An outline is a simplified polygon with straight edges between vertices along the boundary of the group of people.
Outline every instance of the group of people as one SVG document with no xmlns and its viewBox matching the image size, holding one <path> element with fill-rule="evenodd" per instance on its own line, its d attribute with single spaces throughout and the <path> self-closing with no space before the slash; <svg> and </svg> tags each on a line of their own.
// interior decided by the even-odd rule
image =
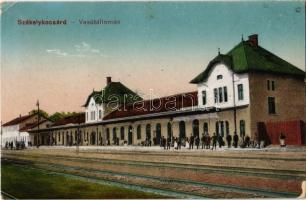
<svg viewBox="0 0 306 200">
<path fill-rule="evenodd" d="M 203 133 L 201 137 L 197 136 L 192 136 L 184 138 L 173 137 L 171 141 L 171 138 L 165 138 L 163 135 L 160 139 L 160 146 L 164 148 L 165 149 L 170 149 L 171 146 L 175 149 L 177 150 L 182 148 L 182 146 L 187 149 L 195 149 L 193 148 L 199 149 L 201 145 L 201 149 L 212 149 L 210 150 L 216 149 L 217 145 L 221 148 L 227 144 L 228 148 L 235 147 L 233 148 L 238 148 L 238 146 L 242 148 L 249 147 L 251 147 L 256 148 L 254 147 L 260 148 L 260 142 L 254 141 L 248 136 L 244 137 L 239 137 L 235 132 L 232 137 L 230 134 L 225 137 L 226 142 L 225 144 L 224 138 L 223 136 L 219 134 L 213 133 L 212 137 L 207 133 Z M 147 144 L 146 146 L 151 146 L 151 144 L 149 145 L 149 141 L 147 137 L 145 144 Z"/>
<path fill-rule="evenodd" d="M 25 141 L 18 141 L 12 142 L 14 141 L 8 142 L 8 140 L 5 144 L 5 149 L 12 149 L 10 150 L 15 149 L 19 150 L 21 149 L 25 149 L 26 147 Z M 28 142 L 28 146 L 32 146 L 31 142 Z"/>
</svg>

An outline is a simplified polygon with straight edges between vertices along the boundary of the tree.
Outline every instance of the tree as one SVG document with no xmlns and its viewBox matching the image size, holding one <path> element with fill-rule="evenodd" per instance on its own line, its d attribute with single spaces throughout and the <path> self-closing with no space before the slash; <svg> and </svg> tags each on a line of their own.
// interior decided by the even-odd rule
<svg viewBox="0 0 306 200">
<path fill-rule="evenodd" d="M 63 118 L 64 118 L 63 112 L 59 113 L 61 112 L 56 112 L 50 116 L 49 119 L 54 122 L 59 120 Z"/>
<path fill-rule="evenodd" d="M 78 113 L 74 112 L 56 112 L 50 116 L 49 119 L 54 122 L 70 116 L 72 116 Z"/>
<path fill-rule="evenodd" d="M 45 111 L 40 109 L 39 111 L 39 115 L 45 117 L 43 118 L 48 118 L 49 114 Z M 37 114 L 38 111 L 36 109 L 32 109 L 34 110 L 30 111 L 30 114 Z"/>
</svg>

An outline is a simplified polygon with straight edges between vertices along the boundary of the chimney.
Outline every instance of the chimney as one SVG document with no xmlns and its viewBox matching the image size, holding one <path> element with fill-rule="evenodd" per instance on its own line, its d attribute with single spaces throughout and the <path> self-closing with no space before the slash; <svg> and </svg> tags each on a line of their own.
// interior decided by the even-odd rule
<svg viewBox="0 0 306 200">
<path fill-rule="evenodd" d="M 253 34 L 253 35 L 248 36 L 248 40 L 251 45 L 254 46 L 258 46 L 258 35 L 257 34 Z"/>
<path fill-rule="evenodd" d="M 19 117 L 21 118 L 22 115 L 20 113 Z"/>
<path fill-rule="evenodd" d="M 111 77 L 106 77 L 106 84 L 108 85 L 112 82 Z"/>
</svg>

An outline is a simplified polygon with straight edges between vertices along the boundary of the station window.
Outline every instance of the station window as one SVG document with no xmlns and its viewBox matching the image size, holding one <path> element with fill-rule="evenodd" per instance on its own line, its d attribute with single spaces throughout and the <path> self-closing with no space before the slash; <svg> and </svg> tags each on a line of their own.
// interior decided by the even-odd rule
<svg viewBox="0 0 306 200">
<path fill-rule="evenodd" d="M 239 84 L 237 85 L 238 89 L 238 100 L 243 100 L 244 99 L 243 90 L 243 84 Z"/>
<path fill-rule="evenodd" d="M 267 80 L 267 90 L 272 91 L 276 90 L 275 89 L 275 81 L 271 80 Z"/>
<path fill-rule="evenodd" d="M 120 139 L 123 140 L 124 140 L 124 127 L 121 127 L 120 132 Z"/>
<path fill-rule="evenodd" d="M 207 99 L 206 91 L 202 91 L 202 104 L 205 105 L 206 105 Z"/>
<path fill-rule="evenodd" d="M 240 136 L 243 137 L 245 136 L 245 121 L 244 120 L 240 120 Z"/>
<path fill-rule="evenodd" d="M 137 128 L 137 139 L 141 139 L 141 125 L 138 125 Z"/>
<path fill-rule="evenodd" d="M 214 88 L 214 102 L 217 103 L 218 101 L 218 92 L 217 88 Z"/>
<path fill-rule="evenodd" d="M 226 135 L 229 135 L 230 134 L 229 127 L 229 122 L 227 121 L 225 121 L 226 131 Z"/>
<path fill-rule="evenodd" d="M 219 94 L 219 101 L 220 103 L 223 102 L 223 96 L 222 87 L 220 87 L 218 88 Z"/>
<path fill-rule="evenodd" d="M 224 102 L 227 102 L 228 101 L 227 88 L 226 86 L 223 87 L 224 97 Z"/>
<path fill-rule="evenodd" d="M 275 102 L 275 97 L 268 97 L 268 110 L 269 114 L 275 114 L 276 113 Z"/>
<path fill-rule="evenodd" d="M 205 122 L 204 121 L 203 128 L 205 134 L 208 133 L 208 124 L 209 123 Z"/>
<path fill-rule="evenodd" d="M 102 112 L 103 111 L 99 110 L 99 119 L 103 118 L 102 117 Z"/>
<path fill-rule="evenodd" d="M 113 129 L 113 138 L 111 138 L 115 141 L 117 137 L 117 130 L 115 126 Z"/>
<path fill-rule="evenodd" d="M 273 81 L 271 81 L 271 90 L 274 91 L 275 89 L 275 82 Z"/>
</svg>

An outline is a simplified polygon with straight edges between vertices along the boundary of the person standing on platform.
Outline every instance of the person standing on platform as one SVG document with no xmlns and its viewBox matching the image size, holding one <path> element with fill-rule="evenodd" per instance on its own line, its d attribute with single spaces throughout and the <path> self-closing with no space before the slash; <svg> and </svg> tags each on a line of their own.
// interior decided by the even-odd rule
<svg viewBox="0 0 306 200">
<path fill-rule="evenodd" d="M 238 145 L 239 138 L 236 132 L 234 132 L 233 140 L 233 144 L 236 149 Z"/>
<path fill-rule="evenodd" d="M 232 137 L 229 133 L 226 138 L 228 144 L 228 148 L 230 148 L 231 147 Z"/>
<path fill-rule="evenodd" d="M 166 140 L 164 136 L 162 136 L 162 144 L 164 148 L 165 150 L 166 148 Z"/>
<path fill-rule="evenodd" d="M 200 140 L 201 139 L 197 136 L 196 135 L 195 142 L 197 149 L 199 149 Z"/>
<path fill-rule="evenodd" d="M 175 138 L 174 141 L 174 149 L 178 150 L 176 149 L 178 149 L 178 145 L 177 138 Z"/>
<path fill-rule="evenodd" d="M 167 141 L 167 149 L 170 149 L 171 144 L 171 140 L 168 136 L 166 143 Z"/>
<path fill-rule="evenodd" d="M 245 139 L 246 148 L 247 147 L 251 146 L 250 145 L 250 137 L 247 135 Z"/>
<path fill-rule="evenodd" d="M 205 137 L 206 139 L 206 149 L 210 149 L 211 138 L 209 134 L 207 133 Z"/>
<path fill-rule="evenodd" d="M 212 139 L 212 149 L 211 149 L 212 151 L 215 147 L 216 150 L 217 138 L 216 133 L 214 133 L 211 139 Z"/>
<path fill-rule="evenodd" d="M 190 138 L 190 148 L 193 149 L 194 143 L 194 138 L 193 134 Z"/>
<path fill-rule="evenodd" d="M 205 136 L 203 132 L 201 139 L 202 150 L 203 149 L 204 149 L 206 145 Z"/>
<path fill-rule="evenodd" d="M 189 138 L 187 136 L 186 141 L 185 148 L 188 149 L 190 149 L 190 145 Z"/>
</svg>

